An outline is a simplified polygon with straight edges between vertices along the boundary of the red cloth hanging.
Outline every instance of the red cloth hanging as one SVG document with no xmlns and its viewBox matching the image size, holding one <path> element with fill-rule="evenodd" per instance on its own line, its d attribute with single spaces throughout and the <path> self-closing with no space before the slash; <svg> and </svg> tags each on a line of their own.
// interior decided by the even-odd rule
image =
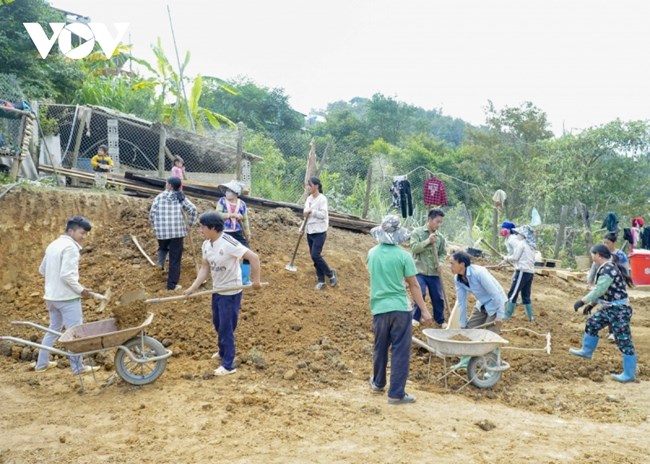
<svg viewBox="0 0 650 464">
<path fill-rule="evenodd" d="M 447 204 L 447 197 L 444 182 L 436 177 L 432 177 L 425 180 L 424 183 L 424 201 L 425 205 L 446 206 Z"/>
</svg>

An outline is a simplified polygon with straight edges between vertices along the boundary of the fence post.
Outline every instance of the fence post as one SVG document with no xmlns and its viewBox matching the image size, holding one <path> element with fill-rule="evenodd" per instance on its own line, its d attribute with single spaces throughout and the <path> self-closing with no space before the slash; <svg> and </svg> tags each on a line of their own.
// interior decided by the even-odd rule
<svg viewBox="0 0 650 464">
<path fill-rule="evenodd" d="M 243 147 L 243 143 L 244 123 L 240 121 L 237 125 L 238 130 L 237 143 L 236 171 L 236 179 L 241 181 L 242 175 L 242 167 Z"/>
<path fill-rule="evenodd" d="M 372 178 L 373 162 L 371 161 L 369 165 L 366 180 L 367 185 L 366 188 L 362 218 L 367 218 L 368 211 L 369 207 L 369 203 L 371 192 L 372 182 Z"/>
<path fill-rule="evenodd" d="M 556 240 L 553 256 L 553 259 L 558 259 L 558 257 L 565 239 L 565 232 L 566 222 L 568 210 L 568 206 L 562 205 L 560 220 L 558 234 Z"/>
<path fill-rule="evenodd" d="M 164 178 L 165 155 L 166 141 L 166 132 L 163 125 L 161 123 L 159 126 L 159 143 L 158 166 L 158 177 Z"/>
<path fill-rule="evenodd" d="M 84 131 L 85 119 L 79 116 L 77 119 L 78 122 L 77 127 L 77 133 L 73 150 L 72 157 L 72 164 L 71 169 L 77 169 L 77 164 L 79 152 Z M 79 179 L 74 176 L 71 180 L 71 185 L 77 187 L 79 186 Z M 74 130 L 74 128 L 71 129 Z"/>
<path fill-rule="evenodd" d="M 496 248 L 497 250 L 498 242 L 499 231 L 498 228 L 498 223 L 499 209 L 495 206 L 493 210 L 492 233 L 493 231 L 492 238 L 492 244 L 495 250 Z"/>
<path fill-rule="evenodd" d="M 586 205 L 580 202 L 578 204 L 578 208 L 584 222 L 585 226 L 585 241 L 587 248 L 587 254 L 593 245 L 593 242 L 591 230 L 591 226 Z"/>
</svg>

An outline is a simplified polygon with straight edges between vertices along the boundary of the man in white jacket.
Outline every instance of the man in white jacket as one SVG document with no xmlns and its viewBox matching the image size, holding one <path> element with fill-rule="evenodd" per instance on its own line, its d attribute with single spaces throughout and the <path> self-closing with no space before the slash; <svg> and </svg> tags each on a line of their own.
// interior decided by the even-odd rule
<svg viewBox="0 0 650 464">
<path fill-rule="evenodd" d="M 81 297 L 88 297 L 90 290 L 83 287 L 79 282 L 79 265 L 81 245 L 85 240 L 91 228 L 90 222 L 84 216 L 74 216 L 67 220 L 65 233 L 48 245 L 38 272 L 45 277 L 45 293 L 44 297 L 49 314 L 50 323 L 49 328 L 54 331 L 61 332 L 62 327 L 69 328 L 83 323 Z M 81 356 L 70 356 L 70 364 L 74 374 L 78 375 L 97 371 L 99 367 L 84 366 Z M 56 367 L 57 363 L 49 361 L 49 350 L 40 349 L 35 368 L 35 372 L 42 372 L 52 367 Z M 49 332 L 43 338 L 42 345 L 52 347 L 58 338 L 55 334 Z"/>
</svg>

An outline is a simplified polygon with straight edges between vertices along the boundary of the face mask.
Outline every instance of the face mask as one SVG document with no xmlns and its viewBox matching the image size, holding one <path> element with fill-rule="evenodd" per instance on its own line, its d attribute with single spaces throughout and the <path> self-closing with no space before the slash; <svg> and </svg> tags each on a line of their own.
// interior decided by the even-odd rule
<svg viewBox="0 0 650 464">
<path fill-rule="evenodd" d="M 225 197 L 229 200 L 231 200 L 235 198 L 236 197 L 235 193 L 231 191 L 227 191 L 225 194 Z"/>
</svg>

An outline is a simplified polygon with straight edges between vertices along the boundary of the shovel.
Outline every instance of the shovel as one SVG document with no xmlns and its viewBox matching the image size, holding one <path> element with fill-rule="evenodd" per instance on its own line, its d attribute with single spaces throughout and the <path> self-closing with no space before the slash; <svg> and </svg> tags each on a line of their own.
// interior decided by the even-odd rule
<svg viewBox="0 0 650 464">
<path fill-rule="evenodd" d="M 307 223 L 307 216 L 302 222 L 300 228 L 300 232 L 290 263 L 285 266 L 285 269 L 290 272 L 297 272 L 297 268 L 294 263 L 297 253 L 300 244 L 305 231 L 306 221 Z"/>
<path fill-rule="evenodd" d="M 142 301 L 145 303 L 156 303 L 180 300 L 183 300 L 189 298 L 223 292 L 242 290 L 253 287 L 251 285 L 244 286 L 238 286 L 225 288 L 213 289 L 204 291 L 196 292 L 188 296 L 182 295 L 178 295 L 174 296 L 153 298 L 147 299 L 147 294 L 144 288 L 123 294 L 120 299 L 120 304 L 127 304 L 136 301 Z M 267 286 L 269 282 L 262 282 L 261 286 Z"/>
<path fill-rule="evenodd" d="M 447 329 L 460 329 L 460 313 L 458 309 L 458 302 L 456 302 L 453 307 L 449 316 L 449 318 L 447 324 Z"/>
<path fill-rule="evenodd" d="M 95 292 L 89 292 L 89 293 L 93 298 L 101 300 L 100 301 L 100 305 L 98 309 L 97 308 L 97 312 L 103 312 L 108 301 L 110 300 L 111 294 L 110 288 L 106 290 L 104 294 L 100 294 Z"/>
</svg>

